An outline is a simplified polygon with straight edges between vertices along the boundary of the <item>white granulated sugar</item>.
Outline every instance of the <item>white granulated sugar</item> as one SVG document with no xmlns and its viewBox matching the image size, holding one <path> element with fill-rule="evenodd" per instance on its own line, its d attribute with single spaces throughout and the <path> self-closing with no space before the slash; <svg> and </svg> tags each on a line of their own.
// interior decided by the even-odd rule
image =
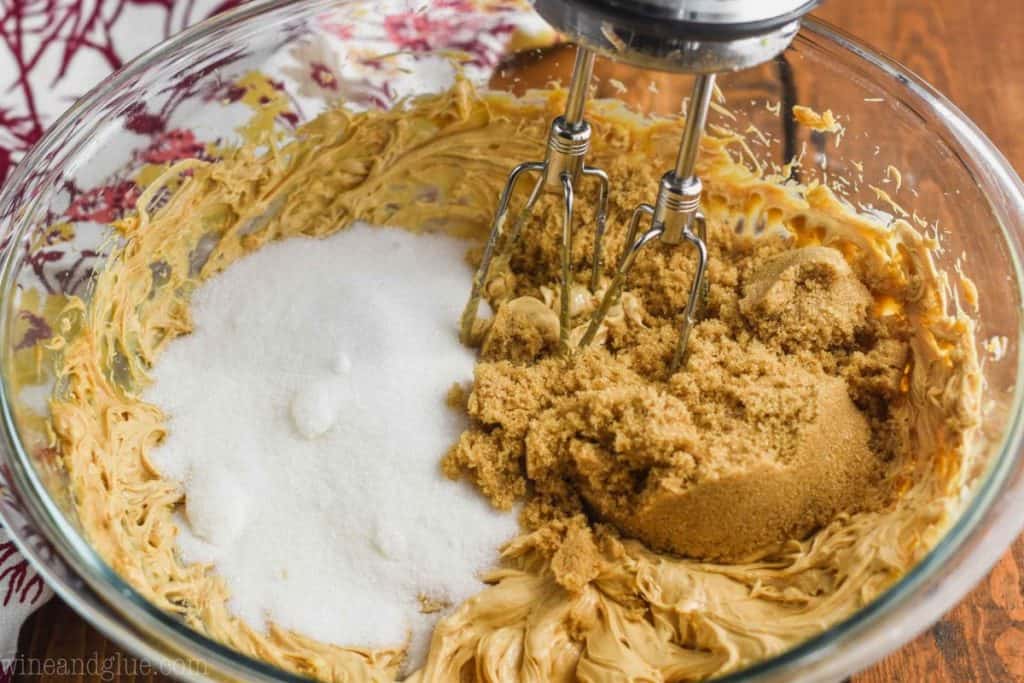
<svg viewBox="0 0 1024 683">
<path fill-rule="evenodd" d="M 171 343 L 153 371 L 155 382 L 144 396 L 168 414 L 169 435 L 152 457 L 164 475 L 181 481 L 188 495 L 178 542 L 185 561 L 213 562 L 231 590 L 231 610 L 258 629 L 268 620 L 329 643 L 373 647 L 399 645 L 412 635 L 412 666 L 423 656 L 437 615 L 420 614 L 418 595 L 458 603 L 481 589 L 478 572 L 494 564 L 499 546 L 516 533 L 515 515 L 494 511 L 472 488 L 443 477 L 438 461 L 463 428 L 463 418 L 444 403 L 451 384 L 471 379 L 474 356 L 457 341 L 456 323 L 472 277 L 463 260 L 464 243 L 438 235 L 417 236 L 402 230 L 356 225 L 324 240 L 297 238 L 269 245 L 234 265 L 198 290 L 193 302 L 194 333 Z"/>
</svg>

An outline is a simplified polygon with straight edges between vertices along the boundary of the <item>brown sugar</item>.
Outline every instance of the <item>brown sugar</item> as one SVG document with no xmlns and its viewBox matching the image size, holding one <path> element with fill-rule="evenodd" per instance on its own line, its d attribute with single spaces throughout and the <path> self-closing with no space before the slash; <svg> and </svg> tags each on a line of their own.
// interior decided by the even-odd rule
<svg viewBox="0 0 1024 683">
<path fill-rule="evenodd" d="M 767 262 L 744 288 L 744 296 L 740 301 L 741 310 L 759 336 L 791 352 L 809 344 L 811 348 L 828 348 L 850 343 L 857 329 L 864 326 L 867 311 L 872 302 L 871 292 L 856 277 L 837 249 L 811 246 L 785 252 Z"/>
<path fill-rule="evenodd" d="M 524 498 L 522 520 L 529 529 L 574 518 L 607 523 L 654 549 L 706 560 L 737 561 L 777 547 L 787 540 L 805 538 L 840 514 L 876 508 L 887 499 L 883 483 L 893 454 L 903 448 L 904 435 L 886 410 L 887 401 L 897 395 L 908 352 L 904 329 L 872 317 L 872 295 L 838 250 L 824 246 L 796 247 L 788 236 L 739 236 L 726 223 L 713 223 L 709 299 L 705 317 L 692 332 L 687 367 L 668 378 L 667 367 L 692 266 L 685 250 L 653 249 L 639 259 L 623 300 L 632 302 L 631 316 L 620 311 L 603 332 L 606 342 L 564 359 L 557 352 L 558 322 L 551 299 L 556 254 L 542 236 L 513 255 L 500 277 L 502 297 L 491 298 L 497 314 L 482 340 L 482 355 L 466 407 L 472 423 L 442 463 L 449 477 L 469 477 L 498 508 Z M 584 323 L 595 302 L 575 302 L 574 328 Z M 573 557 L 584 547 L 578 533 L 563 536 L 573 540 Z"/>
</svg>

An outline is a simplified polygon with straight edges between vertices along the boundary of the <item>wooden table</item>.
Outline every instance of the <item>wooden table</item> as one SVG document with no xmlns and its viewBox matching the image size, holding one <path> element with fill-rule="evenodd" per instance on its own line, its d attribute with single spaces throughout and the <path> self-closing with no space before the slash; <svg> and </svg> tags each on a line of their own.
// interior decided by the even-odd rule
<svg viewBox="0 0 1024 683">
<path fill-rule="evenodd" d="M 944 92 L 984 130 L 1020 172 L 1024 175 L 1024 3 L 1017 0 L 833 0 L 815 13 L 899 60 Z M 1004 683 L 1024 680 L 1024 585 L 1021 574 L 1024 563 L 1024 539 L 1020 539 L 988 576 L 961 604 L 919 638 L 870 669 L 853 677 L 853 683 Z M 20 650 L 30 658 L 107 662 L 117 675 L 102 680 L 136 681 L 167 680 L 154 675 L 87 625 L 57 599 L 36 613 L 23 631 Z M 100 681 L 100 676 L 40 676 L 51 681 Z"/>
</svg>

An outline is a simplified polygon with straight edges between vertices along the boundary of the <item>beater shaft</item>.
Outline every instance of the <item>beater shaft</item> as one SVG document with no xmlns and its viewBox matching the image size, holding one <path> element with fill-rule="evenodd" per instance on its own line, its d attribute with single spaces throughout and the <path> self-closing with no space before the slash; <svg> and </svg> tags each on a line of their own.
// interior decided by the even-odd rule
<svg viewBox="0 0 1024 683">
<path fill-rule="evenodd" d="M 577 52 L 569 87 L 563 118 L 571 126 L 575 127 L 584 123 L 584 113 L 586 100 L 596 58 L 596 54 L 589 50 L 580 48 Z"/>
<path fill-rule="evenodd" d="M 716 79 L 715 75 L 711 74 L 696 77 L 691 97 L 688 104 L 686 116 L 686 125 L 678 152 L 674 172 L 677 176 L 684 177 L 693 176 L 699 151 L 699 145 L 705 126 Z"/>
<path fill-rule="evenodd" d="M 589 325 L 580 342 L 581 347 L 591 344 L 612 305 L 618 302 L 628 274 L 641 250 L 656 239 L 670 245 L 688 242 L 696 248 L 698 259 L 684 311 L 680 334 L 671 365 L 672 373 L 684 364 L 689 336 L 707 293 L 706 282 L 707 256 L 705 219 L 698 209 L 703 187 L 695 173 L 696 161 L 716 76 L 712 74 L 702 75 L 696 77 L 688 108 L 683 134 L 674 168 L 662 177 L 655 205 L 641 204 L 634 209 L 626 237 L 625 248 L 612 281 L 592 317 Z M 652 226 L 637 237 L 643 216 L 650 216 Z"/>
<path fill-rule="evenodd" d="M 572 278 L 571 259 L 576 186 L 583 176 L 598 181 L 598 208 L 596 216 L 595 243 L 592 266 L 591 282 L 594 287 L 601 276 L 601 248 L 605 227 L 610 180 L 603 170 L 585 165 L 585 157 L 589 149 L 591 129 L 583 116 L 596 54 L 581 46 L 577 51 L 564 114 L 553 121 L 549 131 L 545 161 L 521 163 L 511 171 L 502 193 L 480 264 L 474 276 L 470 296 L 462 314 L 460 324 L 460 339 L 467 344 L 471 342 L 481 300 L 494 257 L 508 252 L 520 237 L 523 228 L 542 192 L 560 193 L 562 198 L 562 228 L 560 242 L 560 346 L 566 354 L 569 350 L 571 287 Z M 504 228 L 513 196 L 519 183 L 526 173 L 537 173 L 537 178 L 530 193 L 507 235 Z"/>
</svg>

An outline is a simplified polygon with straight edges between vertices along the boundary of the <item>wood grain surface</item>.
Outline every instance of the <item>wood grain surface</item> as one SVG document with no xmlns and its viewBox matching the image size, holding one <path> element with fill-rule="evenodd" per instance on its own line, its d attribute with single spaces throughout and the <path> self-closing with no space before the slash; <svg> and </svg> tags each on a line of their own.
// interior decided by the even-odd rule
<svg viewBox="0 0 1024 683">
<path fill-rule="evenodd" d="M 833 0 L 815 13 L 900 61 L 937 87 L 971 117 L 1004 153 L 1019 172 L 1024 174 L 1024 2 L 1017 0 L 935 0 Z M 1024 563 L 1024 539 L 1020 539 L 985 579 L 962 603 L 912 643 L 852 679 L 853 683 L 1004 683 L 1024 680 L 1024 585 L 1021 574 Z M 23 631 L 20 644 L 22 654 L 33 662 L 82 662 L 77 671 L 19 676 L 19 680 L 90 682 L 115 680 L 125 682 L 165 680 L 103 638 L 57 599 L 35 613 Z"/>
</svg>

